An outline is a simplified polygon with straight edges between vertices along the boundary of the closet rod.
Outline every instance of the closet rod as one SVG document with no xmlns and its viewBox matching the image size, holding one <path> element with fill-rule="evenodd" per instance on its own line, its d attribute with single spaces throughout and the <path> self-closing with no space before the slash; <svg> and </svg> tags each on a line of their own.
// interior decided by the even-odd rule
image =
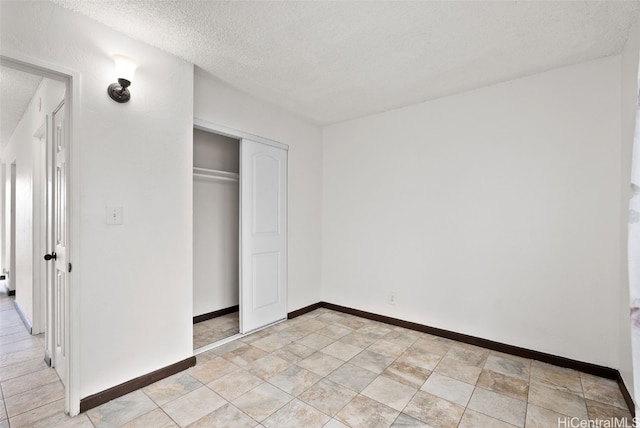
<svg viewBox="0 0 640 428">
<path fill-rule="evenodd" d="M 239 177 L 239 174 L 231 172 L 217 170 L 204 168 L 199 168 L 193 167 L 193 173 L 194 177 L 198 177 L 217 180 L 230 181 L 238 181 Z"/>
</svg>

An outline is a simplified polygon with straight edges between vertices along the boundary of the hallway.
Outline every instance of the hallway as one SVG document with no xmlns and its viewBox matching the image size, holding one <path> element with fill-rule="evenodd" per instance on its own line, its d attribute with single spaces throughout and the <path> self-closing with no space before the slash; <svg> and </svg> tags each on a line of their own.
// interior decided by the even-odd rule
<svg viewBox="0 0 640 428">
<path fill-rule="evenodd" d="M 64 388 L 54 369 L 48 367 L 44 361 L 44 334 L 30 336 L 14 307 L 14 297 L 8 296 L 4 291 L 0 293 L 0 428 L 37 427 L 93 427 L 86 415 L 82 414 L 72 419 L 64 414 Z"/>
</svg>

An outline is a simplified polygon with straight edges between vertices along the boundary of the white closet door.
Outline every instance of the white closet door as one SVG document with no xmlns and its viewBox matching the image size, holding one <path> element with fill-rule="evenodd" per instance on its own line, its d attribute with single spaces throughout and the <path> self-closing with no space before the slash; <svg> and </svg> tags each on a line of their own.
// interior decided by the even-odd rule
<svg viewBox="0 0 640 428">
<path fill-rule="evenodd" d="M 287 150 L 244 139 L 241 142 L 240 182 L 241 224 L 240 230 L 241 254 L 240 268 L 241 300 L 241 333 L 247 333 L 287 317 Z"/>
</svg>

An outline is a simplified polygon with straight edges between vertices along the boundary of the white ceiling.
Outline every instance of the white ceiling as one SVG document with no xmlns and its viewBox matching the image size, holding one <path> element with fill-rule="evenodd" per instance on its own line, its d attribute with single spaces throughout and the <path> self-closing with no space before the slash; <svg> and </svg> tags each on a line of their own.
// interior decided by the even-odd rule
<svg viewBox="0 0 640 428">
<path fill-rule="evenodd" d="M 9 140 L 20 120 L 36 90 L 42 80 L 42 77 L 37 76 L 2 66 L 0 66 L 0 145 L 4 146 Z"/>
<path fill-rule="evenodd" d="M 231 85 L 323 124 L 349 119 L 459 92 L 563 66 L 619 53 L 625 43 L 630 26 L 638 16 L 640 5 L 637 1 L 347 1 L 242 1 L 126 0 L 51 0 L 55 3 L 88 16 L 121 32 L 183 58 Z"/>
</svg>

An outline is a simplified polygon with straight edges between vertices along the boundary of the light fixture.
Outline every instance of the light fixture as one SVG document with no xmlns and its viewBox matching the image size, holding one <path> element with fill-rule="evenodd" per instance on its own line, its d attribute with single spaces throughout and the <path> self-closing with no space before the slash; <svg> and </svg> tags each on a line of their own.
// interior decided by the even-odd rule
<svg viewBox="0 0 640 428">
<path fill-rule="evenodd" d="M 113 58 L 115 63 L 116 75 L 118 82 L 110 84 L 107 91 L 110 97 L 115 101 L 121 103 L 127 103 L 130 99 L 130 93 L 128 88 L 131 84 L 137 65 L 134 61 L 127 57 L 120 55 L 114 55 Z"/>
</svg>

